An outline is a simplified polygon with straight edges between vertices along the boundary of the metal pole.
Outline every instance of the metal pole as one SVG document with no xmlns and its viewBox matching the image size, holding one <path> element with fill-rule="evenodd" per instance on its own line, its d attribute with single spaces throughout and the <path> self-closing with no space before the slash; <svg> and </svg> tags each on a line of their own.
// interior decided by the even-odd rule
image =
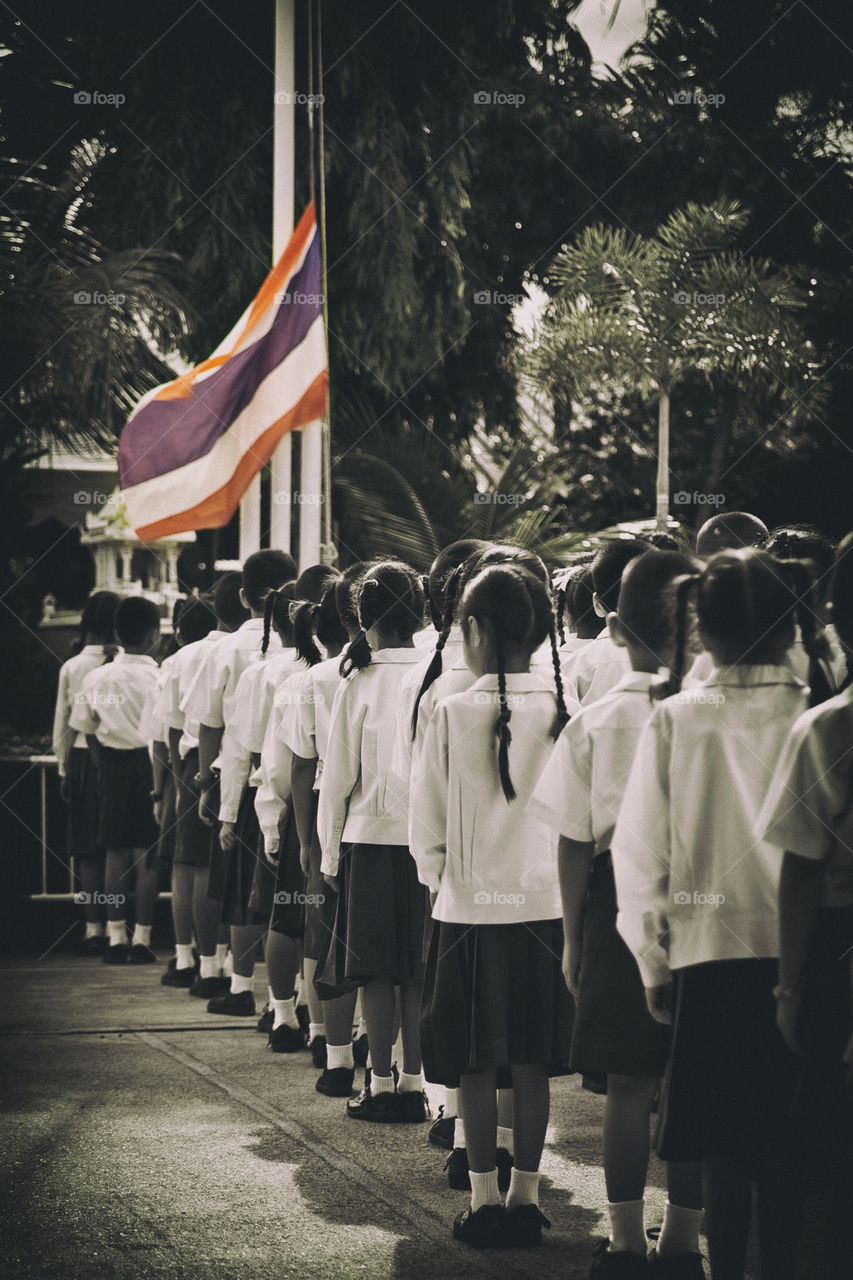
<svg viewBox="0 0 853 1280">
<path fill-rule="evenodd" d="M 275 15 L 275 63 L 273 156 L 273 264 L 277 261 L 289 241 L 294 229 L 295 82 L 294 35 L 294 0 L 276 0 Z M 270 546 L 289 552 L 291 548 L 291 501 L 292 495 L 291 438 L 289 433 L 283 437 L 271 461 L 271 510 L 269 514 Z"/>
</svg>

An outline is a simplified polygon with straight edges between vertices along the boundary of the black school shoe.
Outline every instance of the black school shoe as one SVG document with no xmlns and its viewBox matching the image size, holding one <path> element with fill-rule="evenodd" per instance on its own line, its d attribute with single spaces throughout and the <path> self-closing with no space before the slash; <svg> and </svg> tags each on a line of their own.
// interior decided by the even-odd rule
<svg viewBox="0 0 853 1280">
<path fill-rule="evenodd" d="M 196 973 L 194 968 L 179 969 L 175 968 L 165 972 L 161 978 L 161 985 L 174 988 L 180 988 L 187 989 L 191 987 L 195 979 Z"/>
<path fill-rule="evenodd" d="M 309 1043 L 313 1066 L 317 1069 L 323 1070 L 326 1066 L 327 1054 L 327 1040 L 325 1036 L 317 1036 Z"/>
<path fill-rule="evenodd" d="M 350 1098 L 352 1094 L 355 1070 L 346 1068 L 338 1068 L 332 1069 L 326 1068 L 316 1082 L 315 1087 L 316 1091 L 330 1097 L 343 1097 Z"/>
<path fill-rule="evenodd" d="M 130 947 L 126 944 L 121 943 L 113 945 L 106 945 L 103 952 L 102 959 L 103 963 L 114 965 L 128 963 L 130 952 Z"/>
<path fill-rule="evenodd" d="M 646 1258 L 642 1255 L 629 1251 L 610 1252 L 609 1239 L 603 1239 L 594 1251 L 589 1270 L 589 1280 L 642 1280 L 649 1277 L 651 1273 Z"/>
<path fill-rule="evenodd" d="M 654 1246 L 648 1256 L 648 1275 L 659 1280 L 706 1280 L 701 1254 L 692 1252 L 677 1254 L 663 1259 L 658 1256 L 657 1250 Z M 660 1234 L 660 1228 L 652 1228 L 646 1233 L 654 1245 Z"/>
<path fill-rule="evenodd" d="M 352 1041 L 355 1068 L 366 1068 L 369 1051 L 369 1044 L 367 1034 L 365 1033 Z"/>
<path fill-rule="evenodd" d="M 136 965 L 154 964 L 157 960 L 156 954 L 147 946 L 143 944 L 133 944 L 130 949 L 130 963 Z"/>
<path fill-rule="evenodd" d="M 301 1051 L 306 1047 L 304 1034 L 301 1027 L 292 1027 L 282 1023 L 279 1027 L 270 1030 L 268 1043 L 273 1053 L 291 1053 Z"/>
<path fill-rule="evenodd" d="M 210 1000 L 207 1005 L 207 1012 L 229 1016 L 254 1016 L 256 1011 L 254 996 L 251 990 L 233 994 L 230 990 L 225 994 Z"/>
<path fill-rule="evenodd" d="M 449 1117 L 444 1117 L 444 1105 L 439 1107 L 438 1116 L 430 1127 L 428 1134 L 428 1139 L 431 1144 L 442 1149 L 452 1151 L 454 1146 L 455 1116 Z"/>
<path fill-rule="evenodd" d="M 406 1091 L 398 1093 L 400 1101 L 400 1123 L 424 1123 L 429 1117 L 429 1110 L 425 1093 L 421 1090 L 416 1091 Z"/>
<path fill-rule="evenodd" d="M 190 986 L 188 994 L 192 997 L 209 1000 L 214 997 L 221 996 L 230 990 L 230 979 L 222 977 L 213 977 L 203 978 L 196 976 Z"/>
<path fill-rule="evenodd" d="M 469 1164 L 466 1148 L 454 1148 L 446 1162 L 444 1168 L 448 1176 L 448 1184 L 451 1190 L 471 1191 Z M 505 1192 L 509 1189 L 514 1158 L 506 1148 L 497 1148 L 496 1161 L 499 1191 Z"/>
<path fill-rule="evenodd" d="M 542 1245 L 542 1228 L 550 1229 L 551 1223 L 542 1213 L 537 1205 L 526 1203 L 505 1211 L 504 1240 L 506 1247 L 527 1248 Z"/>
<path fill-rule="evenodd" d="M 274 1019 L 274 1010 L 268 1005 L 266 1005 L 258 1022 L 256 1027 L 257 1033 L 269 1035 L 273 1029 Z"/>
<path fill-rule="evenodd" d="M 84 938 L 80 941 L 75 949 L 75 953 L 79 956 L 91 958 L 103 957 L 102 956 L 106 947 L 106 938 L 104 934 L 86 938 Z"/>
<path fill-rule="evenodd" d="M 366 1088 L 356 1097 L 350 1099 L 346 1106 L 346 1113 L 349 1118 L 387 1124 L 399 1123 L 401 1118 L 400 1095 L 395 1092 L 373 1094 Z"/>
<path fill-rule="evenodd" d="M 457 1216 L 453 1225 L 452 1234 L 454 1239 L 475 1248 L 500 1248 L 506 1246 L 505 1228 L 507 1215 L 503 1205 L 484 1205 L 475 1212 L 470 1206 Z"/>
</svg>

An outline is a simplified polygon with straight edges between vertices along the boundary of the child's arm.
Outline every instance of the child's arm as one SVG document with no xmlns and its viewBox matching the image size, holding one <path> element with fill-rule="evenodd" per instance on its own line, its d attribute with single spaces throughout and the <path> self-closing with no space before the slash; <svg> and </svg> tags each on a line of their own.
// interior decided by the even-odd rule
<svg viewBox="0 0 853 1280">
<path fill-rule="evenodd" d="M 318 831 L 322 852 L 321 872 L 332 881 L 338 875 L 341 839 L 345 824 L 350 797 L 358 782 L 361 768 L 361 745 L 363 725 L 368 707 L 356 703 L 359 675 L 355 675 L 338 688 L 331 712 L 329 736 L 329 748 L 321 779 L 318 813 Z"/>
<path fill-rule="evenodd" d="M 312 759 L 294 755 L 291 767 L 291 782 L 293 810 L 300 842 L 300 861 L 303 872 L 307 875 L 310 867 L 309 858 L 313 832 L 314 806 L 314 784 L 318 762 L 316 757 Z"/>
<path fill-rule="evenodd" d="M 564 940 L 563 972 L 568 988 L 572 995 L 577 996 L 582 952 L 582 928 L 587 896 L 589 877 L 595 850 L 594 842 L 577 842 L 561 835 L 558 847 L 558 865 L 563 914 Z"/>
<path fill-rule="evenodd" d="M 60 669 L 52 736 L 53 751 L 57 759 L 62 797 L 66 802 L 68 798 L 67 785 L 67 766 L 68 756 L 74 741 L 74 732 L 70 726 L 70 713 L 67 672 L 64 664 Z"/>
<path fill-rule="evenodd" d="M 182 729 L 171 727 L 168 728 L 168 739 L 170 766 L 177 780 L 180 775 L 181 767 L 180 746 L 180 742 L 182 735 Z"/>
<path fill-rule="evenodd" d="M 801 986 L 804 966 L 818 911 L 822 900 L 824 863 L 786 851 L 783 859 L 779 893 L 780 930 L 779 980 L 777 1022 L 784 1039 L 792 1050 L 800 1052 L 796 1034 L 796 1025 L 801 1003 Z"/>
<path fill-rule="evenodd" d="M 416 864 L 420 881 L 435 895 L 440 888 L 447 855 L 447 821 L 449 774 L 449 748 L 446 709 L 440 704 L 428 722 L 419 753 L 417 770 L 413 771 L 410 793 L 409 826 L 409 841 L 411 852 Z"/>
<path fill-rule="evenodd" d="M 162 813 L 162 799 L 167 773 L 169 769 L 169 755 L 167 743 L 159 739 L 154 739 L 152 750 L 152 772 L 153 780 L 152 784 L 153 792 L 152 796 L 155 820 L 159 827 Z"/>
</svg>

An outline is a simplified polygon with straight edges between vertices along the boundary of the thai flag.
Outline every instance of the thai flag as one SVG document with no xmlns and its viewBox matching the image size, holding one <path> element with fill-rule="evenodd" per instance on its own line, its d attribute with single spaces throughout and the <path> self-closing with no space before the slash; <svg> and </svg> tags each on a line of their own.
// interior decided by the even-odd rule
<svg viewBox="0 0 853 1280">
<path fill-rule="evenodd" d="M 118 453 L 120 485 L 132 526 L 140 540 L 151 540 L 175 533 L 227 525 L 255 474 L 268 462 L 285 433 L 323 417 L 327 411 L 328 365 L 322 312 L 320 247 L 313 201 L 304 213 L 284 253 L 231 333 L 210 358 L 171 382 L 148 392 L 133 412 L 123 432 Z"/>
</svg>

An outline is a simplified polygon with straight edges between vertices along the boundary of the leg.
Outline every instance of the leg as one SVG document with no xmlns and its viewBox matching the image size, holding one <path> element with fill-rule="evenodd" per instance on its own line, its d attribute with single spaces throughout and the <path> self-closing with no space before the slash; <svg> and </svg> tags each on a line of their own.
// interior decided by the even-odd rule
<svg viewBox="0 0 853 1280">
<path fill-rule="evenodd" d="M 192 942 L 193 928 L 193 916 L 192 903 L 195 868 L 190 864 L 174 862 L 172 870 L 172 915 L 176 944 L 183 946 L 190 946 Z"/>
<path fill-rule="evenodd" d="M 80 878 L 81 890 L 88 896 L 84 906 L 84 918 L 87 925 L 99 926 L 102 932 L 103 912 L 103 904 L 96 899 L 104 892 L 104 867 L 100 861 L 87 859 L 80 862 Z"/>
<path fill-rule="evenodd" d="M 210 868 L 204 866 L 194 868 L 192 896 L 192 905 L 193 927 L 201 956 L 211 957 L 215 955 L 219 932 L 222 904 L 206 896 Z"/>
<path fill-rule="evenodd" d="M 804 1194 L 802 1157 L 791 1144 L 780 1143 L 762 1163 L 757 1182 L 757 1211 L 762 1280 L 790 1280 L 799 1273 L 797 1266 L 802 1224 Z"/>
<path fill-rule="evenodd" d="M 159 873 L 157 867 L 146 868 L 147 849 L 133 849 L 135 875 L 136 915 L 137 924 L 150 929 L 152 924 L 158 895 Z"/>
<path fill-rule="evenodd" d="M 460 1077 L 459 1093 L 464 1120 L 469 1166 L 472 1174 L 484 1174 L 496 1170 L 497 1100 L 496 1096 L 495 1071 L 474 1074 L 467 1074 Z"/>
<path fill-rule="evenodd" d="M 536 1064 L 526 1064 L 522 1066 L 512 1065 L 514 1118 L 513 1131 L 516 1170 L 529 1172 L 538 1171 L 544 1144 L 550 1109 L 550 1086 L 547 1067 Z M 470 1135 L 466 1115 L 466 1133 L 470 1147 Z"/>
<path fill-rule="evenodd" d="M 720 1159 L 714 1159 L 703 1162 L 705 1210 L 712 1280 L 743 1280 L 751 1216 L 752 1188 L 750 1180 L 742 1168 L 734 1162 Z"/>
<path fill-rule="evenodd" d="M 650 1147 L 649 1119 L 657 1081 L 656 1077 L 613 1075 L 607 1076 L 607 1093 L 605 1105 L 603 1133 L 603 1158 L 608 1201 L 613 1204 L 641 1200 L 644 1196 Z"/>
<path fill-rule="evenodd" d="M 304 994 L 309 1011 L 311 1027 L 324 1028 L 324 1022 L 323 1003 L 317 994 L 314 984 L 314 979 L 317 963 L 316 959 L 304 958 L 302 962 L 303 986 Z M 326 1035 L 325 1028 L 311 1034 Z"/>
<path fill-rule="evenodd" d="M 131 849 L 124 849 L 108 849 L 106 853 L 105 874 L 105 891 L 107 898 L 107 920 L 113 923 L 126 921 L 126 903 L 129 886 L 126 877 L 131 865 Z"/>
<path fill-rule="evenodd" d="M 370 979 L 362 988 L 363 1005 L 370 1047 L 373 1075 L 388 1079 L 392 1073 L 391 1060 L 394 1041 L 395 1005 L 395 987 L 391 982 L 383 979 Z"/>
<path fill-rule="evenodd" d="M 322 1002 L 323 1018 L 326 1029 L 327 1044 L 337 1046 L 350 1046 L 352 1042 L 352 1034 L 357 992 L 351 992 L 332 1000 Z"/>
<path fill-rule="evenodd" d="M 299 955 L 300 949 L 298 940 L 271 930 L 267 934 L 265 951 L 269 983 L 276 1001 L 292 1001 L 295 993 L 295 983 L 299 968 Z M 237 963 L 237 959 L 235 954 L 235 972 L 240 972 Z"/>
<path fill-rule="evenodd" d="M 420 1026 L 422 991 L 422 982 L 418 979 L 411 979 L 401 983 L 399 988 L 403 1057 L 403 1073 L 420 1077 L 422 1065 L 420 1035 Z"/>
<path fill-rule="evenodd" d="M 230 937 L 234 968 L 234 973 L 247 980 L 253 977 L 254 972 L 256 949 L 267 929 L 262 925 L 251 924 L 240 926 L 231 925 Z"/>
</svg>

